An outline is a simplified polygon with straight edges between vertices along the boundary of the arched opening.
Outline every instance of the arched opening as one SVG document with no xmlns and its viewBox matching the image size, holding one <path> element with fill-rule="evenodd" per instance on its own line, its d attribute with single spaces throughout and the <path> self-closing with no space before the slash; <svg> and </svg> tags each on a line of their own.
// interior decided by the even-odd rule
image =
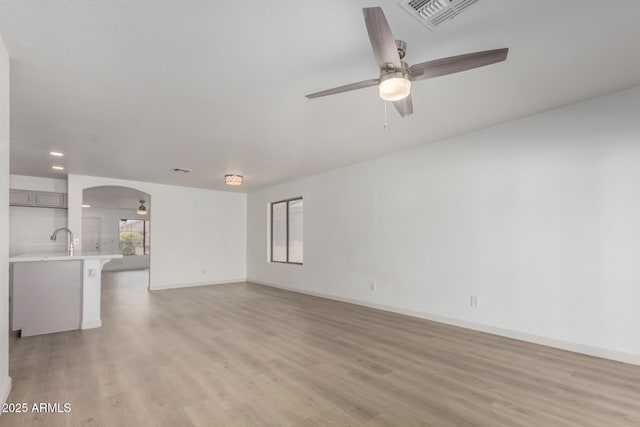
<svg viewBox="0 0 640 427">
<path fill-rule="evenodd" d="M 147 193 L 133 188 L 121 186 L 99 186 L 83 189 L 82 216 L 82 248 L 84 253 L 94 252 L 99 253 L 119 253 L 123 255 L 122 259 L 113 260 L 105 265 L 103 269 L 103 276 L 109 276 L 109 280 L 104 281 L 106 286 L 111 282 L 126 282 L 128 287 L 140 287 L 149 288 L 151 247 L 151 219 L 152 213 L 151 196 Z"/>
</svg>

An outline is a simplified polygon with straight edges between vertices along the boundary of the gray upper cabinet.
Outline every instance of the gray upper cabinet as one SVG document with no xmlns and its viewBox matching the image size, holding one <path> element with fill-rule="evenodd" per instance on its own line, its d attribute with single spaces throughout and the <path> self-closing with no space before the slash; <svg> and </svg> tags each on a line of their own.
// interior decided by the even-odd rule
<svg viewBox="0 0 640 427">
<path fill-rule="evenodd" d="M 33 191 L 22 190 L 18 190 L 10 189 L 10 205 L 15 206 L 32 206 L 35 202 L 35 195 Z"/>
<path fill-rule="evenodd" d="M 40 207 L 67 208 L 66 199 L 66 193 L 39 192 L 35 192 L 36 206 Z"/>
<path fill-rule="evenodd" d="M 17 206 L 40 207 L 53 208 L 67 208 L 67 197 L 66 193 L 49 192 L 11 189 L 10 192 L 10 206 Z"/>
</svg>

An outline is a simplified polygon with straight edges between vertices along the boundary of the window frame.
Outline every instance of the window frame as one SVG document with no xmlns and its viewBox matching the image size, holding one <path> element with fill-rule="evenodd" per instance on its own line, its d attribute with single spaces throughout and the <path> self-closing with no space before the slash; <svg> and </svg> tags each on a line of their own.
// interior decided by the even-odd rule
<svg viewBox="0 0 640 427">
<path fill-rule="evenodd" d="M 142 244 L 143 254 L 139 255 L 135 254 L 131 255 L 127 255 L 121 254 L 124 256 L 143 256 L 150 255 L 150 246 L 148 251 L 146 244 L 147 240 L 147 226 L 150 221 L 145 219 L 137 218 L 120 218 L 118 226 L 118 240 L 120 237 L 120 233 L 123 231 L 120 231 L 120 224 L 124 221 L 142 221 L 143 225 L 143 231 Z"/>
<path fill-rule="evenodd" d="M 289 245 L 290 247 L 289 236 L 290 232 L 289 231 L 289 203 L 293 201 L 304 200 L 303 196 L 300 196 L 291 198 L 277 201 L 270 203 L 270 254 L 269 258 L 270 262 L 284 264 L 303 265 L 303 262 L 293 262 L 289 261 Z M 282 261 L 274 260 L 273 255 L 274 236 L 273 232 L 274 224 L 274 219 L 273 212 L 274 206 L 281 203 L 286 203 L 286 219 L 285 224 L 286 236 L 285 240 L 286 244 L 286 261 Z"/>
</svg>

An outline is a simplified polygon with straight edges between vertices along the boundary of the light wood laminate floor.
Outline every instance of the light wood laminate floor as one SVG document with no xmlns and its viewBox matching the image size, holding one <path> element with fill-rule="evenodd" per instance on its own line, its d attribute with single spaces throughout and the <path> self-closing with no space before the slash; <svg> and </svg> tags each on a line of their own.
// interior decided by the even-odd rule
<svg viewBox="0 0 640 427">
<path fill-rule="evenodd" d="M 640 426 L 640 368 L 404 316 L 246 283 L 146 292 L 144 273 L 107 273 L 103 281 L 103 328 L 10 339 L 10 372 L 14 384 L 8 402 L 69 402 L 72 410 L 67 414 L 2 414 L 0 426 L 57 425 L 128 426 L 424 426 Z"/>
</svg>

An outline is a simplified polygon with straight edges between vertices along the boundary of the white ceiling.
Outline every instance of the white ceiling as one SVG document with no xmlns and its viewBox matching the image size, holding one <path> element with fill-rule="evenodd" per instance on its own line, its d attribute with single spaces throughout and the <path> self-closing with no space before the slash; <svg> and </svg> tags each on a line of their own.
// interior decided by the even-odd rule
<svg viewBox="0 0 640 427">
<path fill-rule="evenodd" d="M 12 120 L 11 173 L 39 176 L 61 176 L 51 170 L 50 149 L 64 150 L 65 172 L 234 191 L 249 191 L 293 178 L 318 173 L 537 112 L 640 84 L 640 2 L 633 0 L 540 0 L 536 1 L 482 0 L 432 33 L 399 7 L 398 1 L 295 0 L 197 1 L 120 0 L 108 1 L 80 1 L 0 0 L 0 29 L 12 59 Z M 304 94 L 378 76 L 378 72 L 365 29 L 361 7 L 382 6 L 396 38 L 408 41 L 407 61 L 411 64 L 445 56 L 509 46 L 507 62 L 413 84 L 414 115 L 402 120 L 390 105 L 388 130 L 384 131 L 384 105 L 373 88 L 312 100 L 305 99 Z M 224 186 L 224 173 L 243 173 L 246 183 L 238 189 Z M 189 175 L 172 173 L 175 166 L 194 169 Z"/>
</svg>

